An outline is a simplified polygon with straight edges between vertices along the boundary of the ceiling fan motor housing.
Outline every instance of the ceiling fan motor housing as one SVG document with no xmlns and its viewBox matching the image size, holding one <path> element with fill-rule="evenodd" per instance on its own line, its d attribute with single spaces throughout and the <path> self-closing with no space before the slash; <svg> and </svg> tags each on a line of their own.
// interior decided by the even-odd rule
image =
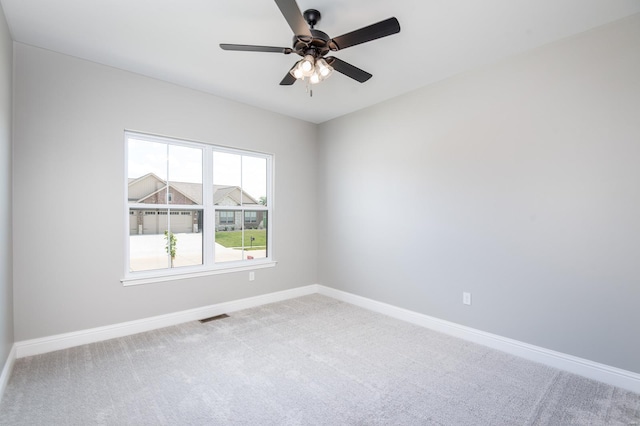
<svg viewBox="0 0 640 426">
<path fill-rule="evenodd" d="M 310 54 L 316 58 L 324 56 L 331 50 L 337 50 L 331 48 L 332 42 L 330 37 L 325 33 L 321 31 L 313 29 L 309 29 L 312 35 L 312 39 L 307 38 L 309 37 L 295 35 L 293 38 L 293 51 L 299 55 L 304 57 L 306 55 Z"/>
</svg>

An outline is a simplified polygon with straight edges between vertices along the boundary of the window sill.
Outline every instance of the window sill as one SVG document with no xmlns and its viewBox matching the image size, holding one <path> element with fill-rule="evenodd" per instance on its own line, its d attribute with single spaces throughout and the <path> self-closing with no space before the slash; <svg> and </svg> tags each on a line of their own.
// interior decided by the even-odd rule
<svg viewBox="0 0 640 426">
<path fill-rule="evenodd" d="M 231 266 L 218 267 L 214 269 L 201 269 L 203 268 L 184 270 L 177 272 L 165 273 L 159 276 L 155 270 L 150 273 L 142 272 L 128 275 L 120 280 L 123 286 L 129 286 L 147 284 L 207 276 L 239 272 L 275 267 L 278 262 L 270 260 L 248 264 L 246 262 Z"/>
</svg>

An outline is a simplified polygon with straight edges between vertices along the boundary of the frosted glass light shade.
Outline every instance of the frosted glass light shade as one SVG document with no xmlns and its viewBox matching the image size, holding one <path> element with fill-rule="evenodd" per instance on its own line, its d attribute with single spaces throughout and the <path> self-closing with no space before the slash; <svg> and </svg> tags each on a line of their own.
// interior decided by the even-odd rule
<svg viewBox="0 0 640 426">
<path fill-rule="evenodd" d="M 304 77 L 309 77 L 313 74 L 315 66 L 315 61 L 314 57 L 310 55 L 306 55 L 300 62 L 300 68 L 302 73 Z"/>
<path fill-rule="evenodd" d="M 321 79 L 323 80 L 329 77 L 333 71 L 334 69 L 322 58 L 321 58 L 316 61 L 316 69 L 319 74 Z"/>
</svg>

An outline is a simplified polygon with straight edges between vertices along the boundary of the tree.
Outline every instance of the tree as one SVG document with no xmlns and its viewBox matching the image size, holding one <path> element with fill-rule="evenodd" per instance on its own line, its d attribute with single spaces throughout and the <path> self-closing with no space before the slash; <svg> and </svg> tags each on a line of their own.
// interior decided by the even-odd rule
<svg viewBox="0 0 640 426">
<path fill-rule="evenodd" d="M 173 233 L 167 230 L 166 229 L 164 233 L 166 242 L 165 247 L 166 252 L 171 255 L 171 268 L 175 267 L 174 266 L 174 261 L 176 254 L 177 243 L 177 239 Z"/>
<path fill-rule="evenodd" d="M 259 204 L 262 205 L 266 206 L 267 204 L 267 197 L 265 196 L 261 196 L 259 199 Z M 265 213 L 262 222 L 262 228 L 266 229 L 267 227 L 267 222 L 266 211 Z"/>
</svg>

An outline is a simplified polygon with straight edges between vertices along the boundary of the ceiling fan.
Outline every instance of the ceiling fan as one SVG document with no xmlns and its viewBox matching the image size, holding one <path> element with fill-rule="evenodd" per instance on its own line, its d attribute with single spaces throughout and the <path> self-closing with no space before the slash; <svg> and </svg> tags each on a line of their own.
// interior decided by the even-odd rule
<svg viewBox="0 0 640 426">
<path fill-rule="evenodd" d="M 230 44 L 220 44 L 222 50 L 282 53 L 286 54 L 295 53 L 302 57 L 289 71 L 281 81 L 279 85 L 292 85 L 296 80 L 308 78 L 307 82 L 313 84 L 317 83 L 329 77 L 334 70 L 361 83 L 371 79 L 371 74 L 348 63 L 332 56 L 325 56 L 330 52 L 334 52 L 400 32 L 400 26 L 398 20 L 393 17 L 331 39 L 327 34 L 314 28 L 321 18 L 320 12 L 314 9 L 309 9 L 302 14 L 295 0 L 274 0 L 294 34 L 292 48 L 250 45 Z"/>
</svg>

